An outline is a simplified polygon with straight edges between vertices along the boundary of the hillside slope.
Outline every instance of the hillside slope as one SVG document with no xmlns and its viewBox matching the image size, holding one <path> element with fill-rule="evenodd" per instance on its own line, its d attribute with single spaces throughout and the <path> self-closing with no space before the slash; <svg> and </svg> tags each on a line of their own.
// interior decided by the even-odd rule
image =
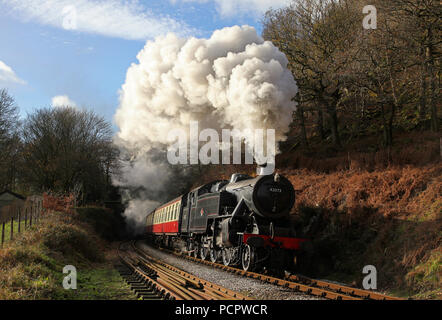
<svg viewBox="0 0 442 320">
<path fill-rule="evenodd" d="M 277 159 L 277 171 L 290 179 L 296 190 L 296 205 L 291 212 L 298 231 L 309 237 L 314 243 L 315 253 L 308 272 L 311 276 L 348 282 L 361 287 L 363 277 L 362 270 L 365 265 L 373 265 L 377 268 L 379 289 L 405 297 L 426 298 L 442 298 L 442 165 L 439 146 L 439 135 L 431 133 L 411 133 L 403 136 L 393 148 L 387 149 L 379 148 L 374 140 L 359 141 L 339 151 L 322 147 L 303 149 L 296 148 L 291 150 L 289 145 L 285 146 L 285 151 Z M 207 182 L 221 177 L 227 180 L 232 172 L 254 173 L 254 166 L 216 166 L 205 171 L 198 183 Z"/>
<path fill-rule="evenodd" d="M 106 299 L 137 299 L 113 267 L 116 257 L 114 245 L 103 239 L 108 235 L 112 235 L 114 231 L 112 214 L 101 208 L 81 208 L 77 212 L 65 213 L 57 212 L 48 214 L 30 229 L 23 232 L 4 248 L 0 250 L 0 299 L 23 299 L 27 300 L 42 299 L 73 300 Z M 62 268 L 67 265 L 72 265 L 76 267 L 78 279 L 76 290 L 65 290 L 62 285 L 65 275 Z M 99 223 L 90 223 L 96 218 L 100 218 L 103 223 L 100 228 L 93 228 Z"/>
</svg>

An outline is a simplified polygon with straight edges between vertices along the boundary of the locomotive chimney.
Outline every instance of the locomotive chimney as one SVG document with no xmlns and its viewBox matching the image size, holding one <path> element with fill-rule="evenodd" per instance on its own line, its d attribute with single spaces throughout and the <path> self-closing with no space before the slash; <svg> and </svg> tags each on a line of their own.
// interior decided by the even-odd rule
<svg viewBox="0 0 442 320">
<path fill-rule="evenodd" d="M 257 174 L 260 176 L 267 175 L 271 175 L 273 172 L 274 166 L 272 169 L 272 166 L 268 166 L 268 164 L 266 163 L 262 164 L 258 164 L 257 167 Z"/>
</svg>

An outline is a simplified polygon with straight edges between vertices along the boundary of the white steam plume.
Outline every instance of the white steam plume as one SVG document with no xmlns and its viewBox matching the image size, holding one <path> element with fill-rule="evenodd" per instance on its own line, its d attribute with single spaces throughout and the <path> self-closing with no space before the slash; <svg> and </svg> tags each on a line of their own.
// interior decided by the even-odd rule
<svg viewBox="0 0 442 320">
<path fill-rule="evenodd" d="M 235 26 L 215 31 L 209 39 L 199 39 L 195 38 L 183 39 L 171 34 L 149 41 L 138 55 L 139 64 L 132 64 L 127 73 L 126 81 L 122 88 L 120 106 L 115 115 L 116 122 L 120 129 L 116 138 L 117 143 L 135 154 L 131 165 L 124 168 L 126 177 L 135 177 L 120 185 L 133 186 L 141 184 L 148 186 L 154 183 L 156 188 L 160 189 L 164 186 L 154 175 L 146 176 L 147 165 L 136 165 L 138 161 L 146 162 L 146 155 L 157 154 L 158 149 L 164 151 L 172 144 L 168 139 L 168 133 L 174 129 L 182 129 L 188 132 L 191 121 L 198 121 L 200 130 L 210 128 L 218 130 L 225 129 L 236 129 L 242 131 L 246 129 L 276 129 L 276 142 L 284 141 L 291 122 L 295 104 L 291 99 L 297 94 L 297 87 L 292 75 L 287 68 L 288 60 L 271 42 L 264 41 L 256 32 L 255 28 L 248 26 Z M 154 169 L 155 174 L 167 172 Z M 134 183 L 142 177 L 143 181 Z M 167 161 L 165 154 L 162 161 Z"/>
</svg>

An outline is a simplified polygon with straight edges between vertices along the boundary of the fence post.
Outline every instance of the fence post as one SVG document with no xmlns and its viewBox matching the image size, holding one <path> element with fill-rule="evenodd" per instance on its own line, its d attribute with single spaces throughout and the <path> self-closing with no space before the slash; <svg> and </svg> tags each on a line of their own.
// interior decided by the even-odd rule
<svg viewBox="0 0 442 320">
<path fill-rule="evenodd" d="M 18 233 L 22 232 L 21 231 L 21 208 L 19 208 L 18 211 Z"/>
<path fill-rule="evenodd" d="M 33 208 L 31 203 L 31 207 L 30 210 L 31 208 L 30 213 L 30 222 L 29 226 L 32 227 L 33 213 Z"/>
<path fill-rule="evenodd" d="M 11 217 L 11 225 L 10 234 L 10 238 L 11 242 L 13 240 L 13 236 L 14 222 L 14 217 Z"/>
<path fill-rule="evenodd" d="M 4 243 L 5 229 L 5 222 L 3 222 L 2 225 L 2 233 L 1 242 L 1 246 L 2 248 Z"/>
<path fill-rule="evenodd" d="M 28 211 L 26 205 L 25 207 L 25 230 L 27 227 L 27 213 Z"/>
</svg>

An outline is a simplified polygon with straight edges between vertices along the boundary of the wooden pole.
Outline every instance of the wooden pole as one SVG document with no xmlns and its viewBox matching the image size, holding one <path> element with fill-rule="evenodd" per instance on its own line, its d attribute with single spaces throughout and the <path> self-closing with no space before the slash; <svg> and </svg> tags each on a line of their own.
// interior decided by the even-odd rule
<svg viewBox="0 0 442 320">
<path fill-rule="evenodd" d="M 1 242 L 1 246 L 2 248 L 4 243 L 5 229 L 5 222 L 3 222 L 2 227 L 2 233 Z"/>
<path fill-rule="evenodd" d="M 28 211 L 26 205 L 25 207 L 25 230 L 27 227 L 27 213 Z"/>
<path fill-rule="evenodd" d="M 10 240 L 13 240 L 13 235 L 14 219 L 15 218 L 11 217 L 11 223 L 10 236 Z"/>
<path fill-rule="evenodd" d="M 18 233 L 22 232 L 21 231 L 21 208 L 19 208 L 18 211 Z"/>
</svg>

